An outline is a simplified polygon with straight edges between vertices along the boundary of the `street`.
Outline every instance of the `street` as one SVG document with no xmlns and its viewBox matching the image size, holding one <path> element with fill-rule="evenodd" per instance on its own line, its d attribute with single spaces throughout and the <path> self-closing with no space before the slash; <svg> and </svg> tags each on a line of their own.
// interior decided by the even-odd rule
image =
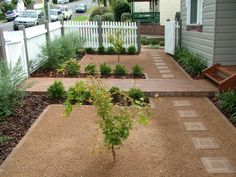
<svg viewBox="0 0 236 177">
<path fill-rule="evenodd" d="M 82 15 L 84 14 L 82 12 L 81 14 L 75 13 L 76 6 L 80 4 L 80 3 L 85 4 L 87 5 L 88 9 L 97 5 L 97 4 L 96 0 L 95 2 L 92 0 L 81 0 L 73 2 L 72 2 L 64 5 L 67 5 L 73 12 L 73 16 L 77 16 Z M 12 21 L 10 22 L 5 22 L 1 24 L 0 23 L 0 28 L 1 28 L 5 31 L 12 31 L 13 29 L 13 23 Z"/>
</svg>

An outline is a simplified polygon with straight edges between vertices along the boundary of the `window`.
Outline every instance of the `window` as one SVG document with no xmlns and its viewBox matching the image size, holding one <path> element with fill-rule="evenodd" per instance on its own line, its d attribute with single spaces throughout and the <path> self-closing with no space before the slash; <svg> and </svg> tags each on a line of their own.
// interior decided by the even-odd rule
<svg viewBox="0 0 236 177">
<path fill-rule="evenodd" d="M 202 25 L 202 11 L 204 0 L 184 0 L 186 1 L 187 13 L 187 25 Z"/>
</svg>

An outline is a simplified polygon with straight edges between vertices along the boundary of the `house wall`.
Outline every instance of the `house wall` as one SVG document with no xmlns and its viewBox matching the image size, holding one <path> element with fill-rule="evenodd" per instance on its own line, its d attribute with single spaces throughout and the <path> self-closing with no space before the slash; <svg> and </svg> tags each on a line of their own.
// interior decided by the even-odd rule
<svg viewBox="0 0 236 177">
<path fill-rule="evenodd" d="M 150 12 L 150 2 L 134 2 L 134 12 Z"/>
<path fill-rule="evenodd" d="M 217 0 L 216 9 L 216 27 L 215 40 L 214 63 L 220 63 L 223 65 L 236 65 L 236 0 Z"/>
<path fill-rule="evenodd" d="M 214 63 L 213 59 L 214 55 L 214 49 L 215 27 L 214 29 L 215 23 L 215 18 L 216 0 L 205 0 L 203 6 L 203 13 L 202 18 L 203 16 L 202 25 L 203 25 L 202 32 L 192 31 L 187 31 L 186 28 L 186 24 L 187 20 L 186 15 L 187 10 L 186 6 L 186 2 L 185 0 L 181 0 L 181 8 L 182 28 L 182 47 L 186 47 L 190 49 L 192 51 L 199 54 L 205 58 L 207 59 L 208 63 L 209 66 L 213 64 Z M 221 0 L 224 1 L 226 0 Z M 236 0 L 231 0 L 234 1 Z"/>
<path fill-rule="evenodd" d="M 175 20 L 175 16 L 176 12 L 180 12 L 180 1 L 182 0 L 160 0 L 159 4 L 160 14 L 160 23 L 161 25 L 165 25 L 166 20 L 168 19 L 173 20 Z"/>
</svg>

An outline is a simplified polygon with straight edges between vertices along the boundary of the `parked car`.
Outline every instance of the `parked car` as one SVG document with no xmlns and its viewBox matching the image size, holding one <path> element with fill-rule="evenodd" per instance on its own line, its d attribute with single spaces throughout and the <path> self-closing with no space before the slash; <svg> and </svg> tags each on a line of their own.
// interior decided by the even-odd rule
<svg viewBox="0 0 236 177">
<path fill-rule="evenodd" d="M 76 13 L 85 13 L 87 10 L 87 6 L 84 4 L 79 4 L 76 8 Z"/>
<path fill-rule="evenodd" d="M 5 14 L 6 20 L 9 21 L 14 20 L 17 16 L 18 18 L 19 13 L 15 10 L 8 10 Z"/>
<path fill-rule="evenodd" d="M 13 28 L 14 30 L 18 30 L 19 26 L 22 25 L 26 27 L 26 28 L 29 27 L 35 26 L 41 24 L 43 24 L 45 21 L 45 17 L 44 13 L 39 11 L 33 10 L 26 10 L 22 12 L 21 12 L 18 17 L 14 20 L 13 24 Z"/>
<path fill-rule="evenodd" d="M 62 20 L 64 18 L 63 15 L 62 11 L 59 9 L 51 9 L 50 12 L 50 17 L 52 22 Z"/>
<path fill-rule="evenodd" d="M 65 4 L 69 3 L 69 0 L 57 0 L 57 4 Z"/>
<path fill-rule="evenodd" d="M 63 5 L 64 6 L 60 5 L 59 5 L 55 7 L 57 8 L 55 9 L 60 9 L 62 12 L 64 20 L 70 20 L 72 17 L 72 10 L 68 8 L 70 7 Z"/>
</svg>

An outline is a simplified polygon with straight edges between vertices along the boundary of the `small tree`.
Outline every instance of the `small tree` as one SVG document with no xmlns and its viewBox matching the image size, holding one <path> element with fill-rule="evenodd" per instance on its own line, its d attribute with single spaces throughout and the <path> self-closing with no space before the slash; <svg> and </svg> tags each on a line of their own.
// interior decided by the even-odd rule
<svg viewBox="0 0 236 177">
<path fill-rule="evenodd" d="M 127 105 L 123 108 L 113 107 L 112 98 L 111 93 L 104 88 L 99 81 L 93 79 L 93 83 L 85 85 L 84 90 L 88 91 L 90 96 L 90 102 L 96 107 L 97 115 L 101 118 L 99 122 L 99 126 L 102 130 L 104 137 L 104 143 L 112 152 L 114 163 L 116 160 L 116 155 L 115 148 L 120 146 L 127 139 L 132 128 L 137 119 L 142 125 L 147 125 L 148 123 L 146 116 L 149 112 L 139 111 L 141 112 L 133 111 L 129 111 Z M 72 94 L 67 98 L 66 103 L 66 111 L 67 115 L 69 115 L 73 108 L 71 100 L 72 100 L 77 104 L 81 106 L 83 99 L 75 99 L 71 97 L 77 94 Z M 126 99 L 131 100 L 130 97 L 123 93 L 121 93 Z M 137 102 L 132 105 L 138 106 Z M 84 83 L 80 82 L 81 83 L 76 85 L 80 85 Z M 149 109 L 144 109 L 146 111 Z"/>
<path fill-rule="evenodd" d="M 112 34 L 109 36 L 109 42 L 114 46 L 115 50 L 118 55 L 118 63 L 120 60 L 120 54 L 122 53 L 123 49 L 124 42 L 122 36 L 121 31 L 116 32 L 118 33 Z"/>
</svg>

